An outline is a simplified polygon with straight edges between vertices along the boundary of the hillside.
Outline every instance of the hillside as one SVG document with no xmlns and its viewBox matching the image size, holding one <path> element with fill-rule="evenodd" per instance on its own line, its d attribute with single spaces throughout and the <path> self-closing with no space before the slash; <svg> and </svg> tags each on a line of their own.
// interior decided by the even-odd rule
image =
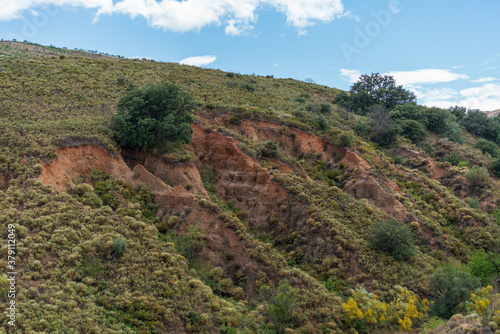
<svg viewBox="0 0 500 334">
<path fill-rule="evenodd" d="M 46 47 L 41 51 L 29 44 L 0 42 L 0 50 L 17 48 L 0 59 L 0 218 L 6 226 L 14 224 L 17 243 L 17 329 L 24 332 L 189 333 L 276 333 L 288 326 L 287 333 L 346 333 L 377 328 L 349 317 L 345 307 L 353 289 L 362 287 L 387 301 L 396 295 L 395 285 L 406 287 L 417 296 L 400 302 L 406 305 L 436 295 L 428 280 L 438 267 L 451 263 L 466 265 L 478 251 L 499 252 L 499 180 L 492 172 L 487 183 L 476 188 L 465 176 L 474 165 L 489 167 L 493 157 L 473 148 L 478 139 L 462 130 L 466 142 L 458 144 L 432 133 L 418 146 L 402 136 L 390 147 L 377 146 L 361 127 L 370 119 L 348 112 L 334 103 L 340 90 L 289 79 L 243 75 L 170 63 L 124 59 Z M 119 100 L 129 89 L 167 81 L 178 85 L 193 95 L 197 103 L 192 143 L 184 145 L 172 144 L 145 153 L 118 147 L 113 136 L 112 121 Z M 417 254 L 401 261 L 370 246 L 375 224 L 394 217 L 412 230 Z M 7 272 L 7 231 L 2 230 L 2 272 Z M 397 319 L 377 329 L 389 333 L 402 329 Z M 288 297 L 294 308 L 274 312 L 272 307 Z M 416 329 L 428 318 L 424 315 L 412 318 Z M 269 140 L 278 145 L 272 154 L 264 153 Z M 454 151 L 468 164 L 449 162 Z M 0 316 L 3 325 L 8 321 L 5 311 Z M 407 315 L 403 309 L 398 315 L 403 321 Z M 3 296 L 2 309 L 8 300 Z"/>
<path fill-rule="evenodd" d="M 485 113 L 490 117 L 498 117 L 496 116 L 500 115 L 500 109 L 496 110 L 487 112 Z"/>
</svg>

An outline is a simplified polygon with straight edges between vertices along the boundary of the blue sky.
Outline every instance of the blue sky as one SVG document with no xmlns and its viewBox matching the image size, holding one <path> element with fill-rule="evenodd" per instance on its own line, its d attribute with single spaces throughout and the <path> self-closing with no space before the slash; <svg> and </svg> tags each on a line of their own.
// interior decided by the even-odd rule
<svg viewBox="0 0 500 334">
<path fill-rule="evenodd" d="M 458 105 L 485 110 L 500 109 L 500 0 L 370 0 L 199 0 L 0 0 L 0 38 L 26 40 L 46 45 L 93 50 L 130 57 L 151 58 L 160 61 L 177 62 L 246 74 L 271 75 L 282 78 L 311 79 L 320 84 L 347 90 L 361 74 L 374 72 L 393 75 L 397 83 L 416 92 L 420 104 L 444 107 Z"/>
</svg>

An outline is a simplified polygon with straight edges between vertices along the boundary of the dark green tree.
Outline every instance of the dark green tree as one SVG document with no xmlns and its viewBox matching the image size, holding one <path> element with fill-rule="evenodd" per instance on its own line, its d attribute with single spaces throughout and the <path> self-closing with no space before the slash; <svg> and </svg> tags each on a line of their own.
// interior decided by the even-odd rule
<svg viewBox="0 0 500 334">
<path fill-rule="evenodd" d="M 164 141 L 177 141 L 187 143 L 191 141 L 192 130 L 190 124 L 194 122 L 190 113 L 196 108 L 191 95 L 181 90 L 181 88 L 171 83 L 164 83 L 160 85 L 149 84 L 142 88 L 131 90 L 119 100 L 118 107 L 118 112 L 114 118 L 117 137 L 120 145 L 144 151 L 149 148 L 161 146 Z"/>
<path fill-rule="evenodd" d="M 457 121 L 455 117 L 449 110 L 438 108 L 423 108 L 423 114 L 426 120 L 426 126 L 427 130 L 437 134 L 442 135 L 446 132 L 447 128 L 447 124 Z"/>
<path fill-rule="evenodd" d="M 358 82 L 355 83 L 350 89 L 350 103 L 343 103 L 349 105 L 352 111 L 365 116 L 373 105 L 381 105 L 391 110 L 398 105 L 404 104 L 408 102 L 416 103 L 416 98 L 415 94 L 405 89 L 401 86 L 397 86 L 394 77 L 387 75 L 382 75 L 377 73 L 373 73 L 370 75 L 361 75 Z"/>
<path fill-rule="evenodd" d="M 491 168 L 493 172 L 496 176 L 500 177 L 500 158 L 498 158 L 491 162 Z"/>
<path fill-rule="evenodd" d="M 277 292 L 273 292 L 269 286 L 265 285 L 260 288 L 259 292 L 261 299 L 267 303 L 265 314 L 274 325 L 277 333 L 285 333 L 286 328 L 290 327 L 293 321 L 292 312 L 295 302 L 295 296 L 298 290 L 290 287 L 289 282 L 280 282 Z"/>
<path fill-rule="evenodd" d="M 394 219 L 376 222 L 372 230 L 371 247 L 377 250 L 391 254 L 395 258 L 399 260 L 405 260 L 416 254 L 416 252 L 413 237 L 413 233 L 408 226 Z"/>
<path fill-rule="evenodd" d="M 497 141 L 500 133 L 500 124 L 494 119 L 487 116 L 484 112 L 477 110 L 469 110 L 467 114 L 463 120 L 463 125 L 469 133 L 486 139 L 492 141 Z"/>
<path fill-rule="evenodd" d="M 395 120 L 413 120 L 417 121 L 425 127 L 427 127 L 427 118 L 425 114 L 425 107 L 418 105 L 414 103 L 404 103 L 406 104 L 396 106 L 391 112 L 391 117 Z"/>
<path fill-rule="evenodd" d="M 497 284 L 500 277 L 500 254 L 492 252 L 478 252 L 473 254 L 473 258 L 467 265 L 472 275 L 479 278 L 484 286 L 491 284 L 493 278 Z"/>
<path fill-rule="evenodd" d="M 488 153 L 491 157 L 496 158 L 500 155 L 500 149 L 497 144 L 494 143 L 485 139 L 479 139 L 474 146 L 474 148 L 476 148 L 480 150 L 484 153 Z"/>
<path fill-rule="evenodd" d="M 457 143 L 461 144 L 465 143 L 465 139 L 462 134 L 462 130 L 460 126 L 457 122 L 450 122 L 446 124 L 446 129 L 443 135 L 451 141 Z"/>
<path fill-rule="evenodd" d="M 448 109 L 456 118 L 458 123 L 459 121 L 460 125 L 462 123 L 464 118 L 467 113 L 467 108 L 458 106 L 454 106 L 456 107 L 451 107 Z"/>
<path fill-rule="evenodd" d="M 401 120 L 397 122 L 397 125 L 400 130 L 400 134 L 405 137 L 409 139 L 416 144 L 418 144 L 422 141 L 427 137 L 427 132 L 425 128 L 422 124 L 417 121 L 413 120 Z"/>
<path fill-rule="evenodd" d="M 437 269 L 429 278 L 430 285 L 435 294 L 434 303 L 431 308 L 434 315 L 447 319 L 457 312 L 462 311 L 463 309 L 463 303 L 469 299 L 472 292 L 481 286 L 479 278 L 473 276 L 467 272 L 459 270 L 451 266 L 445 266 Z"/>
</svg>

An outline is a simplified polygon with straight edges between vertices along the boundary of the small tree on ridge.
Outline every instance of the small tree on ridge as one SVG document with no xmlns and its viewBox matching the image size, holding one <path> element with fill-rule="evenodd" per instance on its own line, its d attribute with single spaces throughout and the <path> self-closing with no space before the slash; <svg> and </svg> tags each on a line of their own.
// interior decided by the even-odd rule
<svg viewBox="0 0 500 334">
<path fill-rule="evenodd" d="M 129 92 L 121 98 L 118 104 L 118 112 L 114 119 L 116 132 L 119 144 L 123 146 L 145 151 L 146 149 L 159 146 L 165 141 L 177 141 L 185 143 L 190 143 L 192 131 L 190 124 L 194 122 L 190 112 L 196 108 L 190 94 L 182 91 L 180 87 L 170 83 L 164 83 L 160 85 L 149 84 L 142 88 L 135 89 Z"/>
</svg>

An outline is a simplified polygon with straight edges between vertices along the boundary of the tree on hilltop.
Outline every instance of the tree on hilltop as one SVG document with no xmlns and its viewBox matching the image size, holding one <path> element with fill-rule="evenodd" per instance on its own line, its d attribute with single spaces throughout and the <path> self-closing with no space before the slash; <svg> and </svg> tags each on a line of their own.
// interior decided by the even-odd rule
<svg viewBox="0 0 500 334">
<path fill-rule="evenodd" d="M 149 84 L 144 87 L 131 90 L 121 98 L 118 104 L 118 111 L 114 119 L 117 138 L 120 145 L 144 151 L 149 148 L 158 147 L 165 141 L 173 141 L 189 143 L 191 139 L 193 118 L 190 114 L 195 108 L 192 96 L 174 84 L 168 83 L 157 85 Z"/>
<path fill-rule="evenodd" d="M 394 108 L 398 105 L 402 105 L 408 102 L 416 103 L 416 97 L 414 93 L 404 89 L 401 85 L 397 86 L 394 77 L 387 75 L 382 75 L 378 73 L 373 73 L 370 75 L 364 74 L 360 76 L 359 80 L 350 89 L 350 95 L 345 94 L 339 94 L 337 101 L 338 104 L 349 109 L 354 112 L 363 115 L 368 114 L 373 106 L 377 105 L 381 105 L 390 110 Z"/>
</svg>

